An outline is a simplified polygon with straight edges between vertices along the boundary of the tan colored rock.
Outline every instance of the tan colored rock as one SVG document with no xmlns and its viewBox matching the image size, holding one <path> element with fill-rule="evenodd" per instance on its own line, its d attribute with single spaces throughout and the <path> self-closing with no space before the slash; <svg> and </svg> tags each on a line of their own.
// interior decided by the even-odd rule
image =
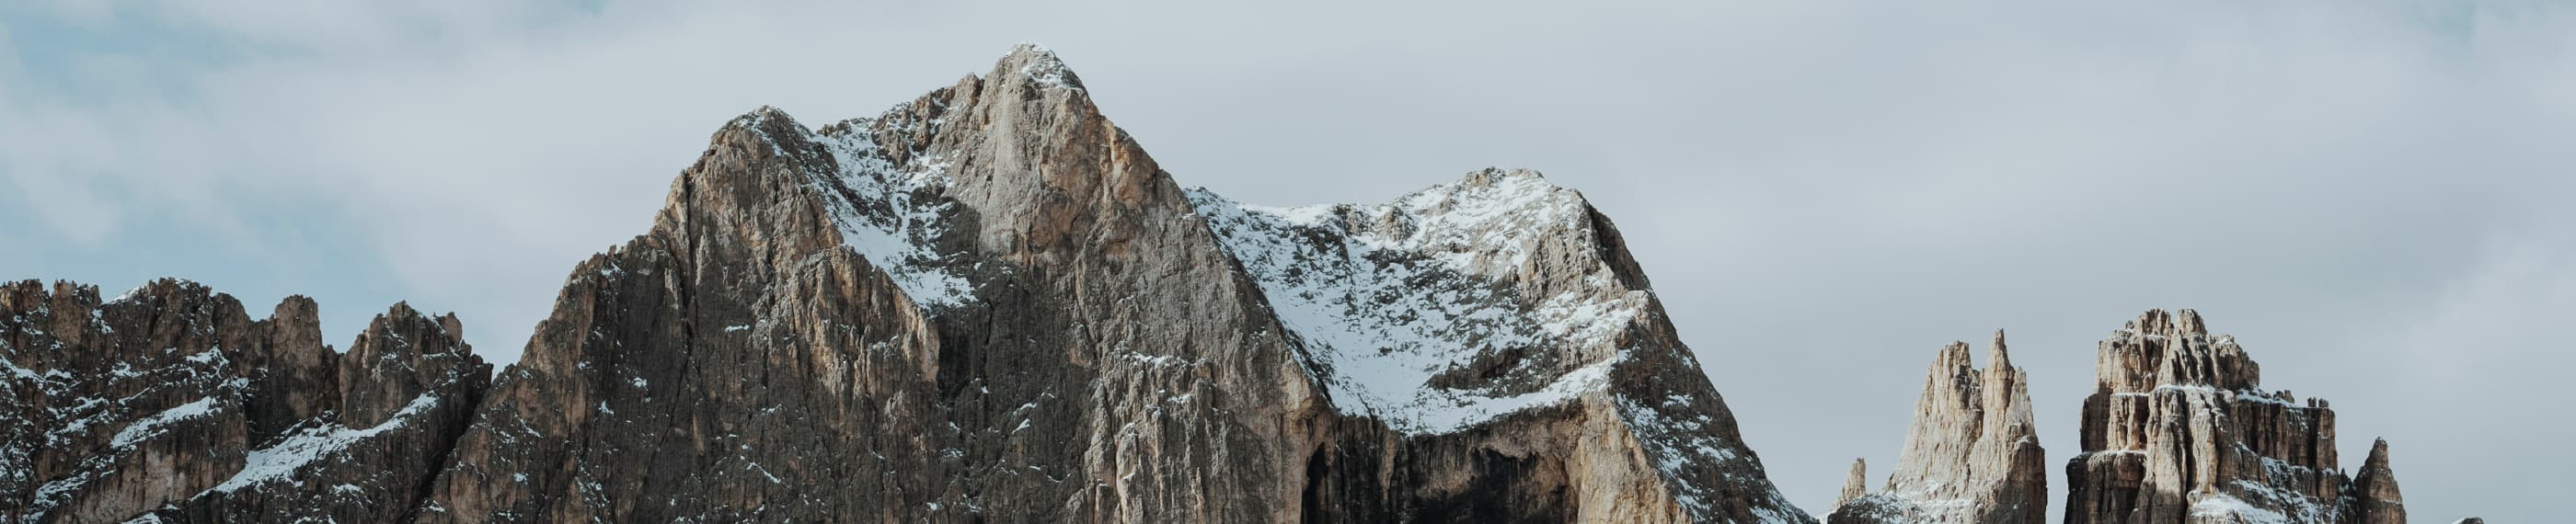
<svg viewBox="0 0 2576 524">
<path fill-rule="evenodd" d="M 1906 444 L 1884 490 L 1858 503 L 1841 502 L 1829 522 L 1976 523 L 2036 523 L 2046 520 L 2047 496 L 2044 451 L 2038 443 L 2023 370 L 2011 366 L 2003 332 L 1997 331 L 1989 348 L 1988 368 L 1974 368 L 1967 343 L 1957 341 L 1943 348 L 1930 367 Z"/>
<path fill-rule="evenodd" d="M 1856 459 L 1852 467 L 1835 505 L 1839 507 L 1844 505 L 1867 494 L 1866 482 L 1866 466 L 1865 459 Z"/>
<path fill-rule="evenodd" d="M 2195 311 L 2172 313 L 2151 310 L 2100 343 L 2096 391 L 2085 403 L 2082 434 L 2084 452 L 2069 461 L 2067 523 L 2112 523 L 2361 522 L 2367 508 L 2384 508 L 2377 520 L 2401 514 L 2392 480 L 2379 481 L 2391 500 L 2379 501 L 2357 492 L 2336 463 L 2333 410 L 2321 399 L 2298 400 L 2287 391 L 2265 392 L 2260 389 L 2259 369 L 2232 337 L 2210 335 Z"/>
<path fill-rule="evenodd" d="M 2406 524 L 2406 515 L 2401 493 L 2393 472 L 2389 465 L 2389 444 L 2383 439 L 2377 439 L 2374 444 L 2361 469 L 2355 473 L 2352 490 L 2355 506 L 2351 508 L 2353 522 L 2361 524 Z"/>
</svg>

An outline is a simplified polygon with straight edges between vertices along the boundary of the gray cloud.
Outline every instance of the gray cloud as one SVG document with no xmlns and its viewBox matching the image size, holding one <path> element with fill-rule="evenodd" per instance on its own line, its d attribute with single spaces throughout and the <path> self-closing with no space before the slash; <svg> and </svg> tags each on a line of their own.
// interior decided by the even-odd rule
<svg viewBox="0 0 2576 524">
<path fill-rule="evenodd" d="M 0 66 L 0 152 L 0 234 L 17 245 L 70 247 L 0 257 L 0 277 L 75 277 L 117 287 L 154 274 L 195 274 L 256 304 L 293 291 L 321 297 L 335 338 L 393 299 L 462 312 L 483 352 L 509 361 L 574 261 L 643 230 L 668 183 L 726 117 L 773 103 L 812 123 L 871 114 L 983 67 L 1013 42 L 1045 41 L 1066 55 L 1105 108 L 1181 180 L 1262 204 L 1381 200 L 1486 165 L 1531 167 L 1584 192 L 1617 219 L 1774 477 L 1798 504 L 1824 511 L 1851 456 L 1892 463 L 1926 363 L 1942 343 L 2008 328 L 2056 461 L 2074 453 L 2077 400 L 2090 391 L 2093 341 L 2145 308 L 2197 307 L 2265 364 L 2267 386 L 2335 399 L 2349 456 L 2385 434 L 2418 519 L 2545 517 L 2545 492 L 2576 459 L 2549 438 L 2576 429 L 2544 401 L 2576 392 L 2543 372 L 2576 363 L 2555 328 L 2576 313 L 2576 213 L 2560 202 L 2576 189 L 2576 21 L 2562 4 L 2505 2 L 2184 1 L 2131 5 L 1998 1 L 1912 6 L 1794 3 L 1568 6 L 1310 4 L 1257 7 L 1145 2 L 1087 6 L 769 4 L 755 8 L 616 2 L 594 9 L 495 2 L 424 8 L 395 3 L 125 2 L 119 10 L 52 17 L 66 27 L 152 26 L 216 48 L 200 55 L 19 40 Z M 33 17 L 15 16 L 0 29 L 23 38 Z M 174 86 L 83 94 L 79 86 Z"/>
</svg>

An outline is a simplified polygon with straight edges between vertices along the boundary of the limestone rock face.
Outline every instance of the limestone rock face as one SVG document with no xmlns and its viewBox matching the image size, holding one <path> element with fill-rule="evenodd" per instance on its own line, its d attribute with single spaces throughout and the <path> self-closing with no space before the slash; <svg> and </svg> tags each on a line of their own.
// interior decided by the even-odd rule
<svg viewBox="0 0 2576 524">
<path fill-rule="evenodd" d="M 453 316 L 432 320 L 400 304 L 378 319 L 348 356 L 321 344 L 316 303 L 291 296 L 267 320 L 251 320 L 236 300 L 193 283 L 164 279 L 104 302 L 94 287 L 26 281 L 0 286 L 0 359 L 10 395 L 0 398 L 0 519 L 15 522 L 90 522 L 156 518 L 212 522 L 333 518 L 356 521 L 395 520 L 414 504 L 478 398 L 490 369 L 460 342 L 461 326 Z"/>
<path fill-rule="evenodd" d="M 1837 499 L 1836 506 L 1840 507 L 1854 500 L 1867 495 L 1866 478 L 1866 464 L 1864 459 L 1856 459 L 1847 478 L 1846 482 Z"/>
<path fill-rule="evenodd" d="M 1828 518 L 1828 522 L 1973 523 L 2036 523 L 2046 521 L 2047 495 L 2044 453 L 2037 439 L 2024 370 L 2011 366 L 2002 331 L 1997 332 L 1989 349 L 1987 369 L 1977 369 L 1972 365 L 1969 346 L 1961 341 L 1943 348 L 1929 369 L 1907 442 L 1883 492 L 1854 497 L 1852 485 L 1846 485 L 1846 499 Z M 1861 468 L 1854 466 L 1855 484 Z"/>
<path fill-rule="evenodd" d="M 2082 431 L 2083 451 L 2067 464 L 2070 493 L 2065 513 L 2067 523 L 2115 523 L 2402 522 L 2403 508 L 2386 466 L 2385 447 L 2376 448 L 2360 482 L 2345 477 L 2336 460 L 2333 410 L 2321 399 L 2298 400 L 2287 391 L 2260 391 L 2259 368 L 2231 336 L 2210 336 L 2199 315 L 2189 310 L 2172 313 L 2151 310 L 2100 343 L 2096 391 L 2085 402 Z"/>
<path fill-rule="evenodd" d="M 503 372 L 417 514 L 426 522 L 699 521 L 1360 522 L 1812 522 L 1773 489 L 1608 221 L 1579 197 L 1528 172 L 1485 170 L 1384 206 L 1265 209 L 1178 187 L 1130 137 L 1099 114 L 1081 81 L 1048 51 L 1022 47 L 993 68 L 877 116 L 810 128 L 770 108 L 731 121 L 677 182 L 650 232 L 578 266 L 519 364 Z"/>
</svg>

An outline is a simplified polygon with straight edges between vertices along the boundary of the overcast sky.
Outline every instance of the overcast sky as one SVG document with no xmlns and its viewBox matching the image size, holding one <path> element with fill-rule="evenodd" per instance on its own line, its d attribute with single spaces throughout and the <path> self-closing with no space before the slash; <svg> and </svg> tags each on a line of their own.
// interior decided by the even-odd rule
<svg viewBox="0 0 2576 524">
<path fill-rule="evenodd" d="M 574 262 L 644 231 L 669 184 L 725 119 L 767 103 L 815 123 L 869 115 L 986 68 L 1018 41 L 1050 44 L 1081 74 L 1101 107 L 1179 179 L 1254 203 L 1376 202 L 1486 166 L 1534 168 L 1588 196 L 1616 220 L 1782 490 L 1811 513 L 1828 511 L 1851 458 L 1871 459 L 1874 487 L 1895 461 L 1926 366 L 1943 343 L 2009 329 L 2017 362 L 2029 371 L 2056 490 L 2092 380 L 2095 341 L 2147 308 L 2197 308 L 2262 362 L 2266 387 L 2334 400 L 2347 469 L 2384 435 L 2416 521 L 2550 522 L 2571 488 L 2576 305 L 2576 69 L 2576 3 L 2366 0 L 1826 2 L 1778 0 L 1564 6 L 1329 4 L 1259 7 L 1174 3 L 904 6 L 735 2 L 36 1 L 0 2 L 0 279 L 78 279 L 116 292 L 159 275 L 192 278 L 241 297 L 257 316 L 290 292 L 318 298 L 329 340 L 342 345 L 394 300 L 464 316 L 470 339 L 487 358 L 512 362 Z"/>
</svg>

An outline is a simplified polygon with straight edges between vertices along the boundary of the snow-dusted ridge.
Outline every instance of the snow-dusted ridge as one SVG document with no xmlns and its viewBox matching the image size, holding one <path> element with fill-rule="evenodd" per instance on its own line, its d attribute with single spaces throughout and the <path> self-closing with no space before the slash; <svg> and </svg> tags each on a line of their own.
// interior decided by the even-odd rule
<svg viewBox="0 0 2576 524">
<path fill-rule="evenodd" d="M 886 273 L 916 305 L 927 307 L 956 306 L 972 300 L 972 287 L 957 264 L 958 254 L 939 251 L 935 241 L 951 228 L 947 218 L 957 205 L 940 195 L 947 187 L 947 163 L 937 158 L 915 159 L 900 165 L 893 163 L 868 132 L 872 119 L 852 119 L 817 130 L 803 126 L 776 108 L 763 107 L 728 124 L 759 132 L 779 156 L 803 157 L 805 152 L 788 149 L 805 144 L 820 146 L 822 170 L 806 172 L 805 185 L 819 194 L 844 244 Z M 782 130 L 790 130 L 796 136 L 778 136 Z"/>
<path fill-rule="evenodd" d="M 1018 70 L 1020 75 L 1043 86 L 1079 90 L 1084 89 L 1079 79 L 1062 61 L 1053 51 L 1042 44 L 1032 43 L 1022 43 L 1015 47 L 1012 56 L 1027 56 L 1032 58 Z"/>
<path fill-rule="evenodd" d="M 1555 233 L 1586 230 L 1591 211 L 1578 193 L 1547 183 L 1537 172 L 1486 170 L 1379 205 L 1359 206 L 1340 204 L 1282 208 L 1237 204 L 1204 189 L 1189 189 L 1189 198 L 1219 239 L 1260 287 L 1280 320 L 1317 361 L 1316 371 L 1344 412 L 1378 417 L 1399 430 L 1421 434 L 1451 433 L 1510 412 L 1560 403 L 1601 388 L 1627 348 L 1615 347 L 1617 335 L 1648 310 L 1648 291 L 1619 289 L 1608 265 L 1564 266 L 1536 259 Z M 1521 364 L 1479 373 L 1497 380 L 1443 379 L 1481 360 L 1514 352 Z M 1528 279 L 1563 276 L 1571 269 L 1585 285 L 1560 290 Z"/>
</svg>

